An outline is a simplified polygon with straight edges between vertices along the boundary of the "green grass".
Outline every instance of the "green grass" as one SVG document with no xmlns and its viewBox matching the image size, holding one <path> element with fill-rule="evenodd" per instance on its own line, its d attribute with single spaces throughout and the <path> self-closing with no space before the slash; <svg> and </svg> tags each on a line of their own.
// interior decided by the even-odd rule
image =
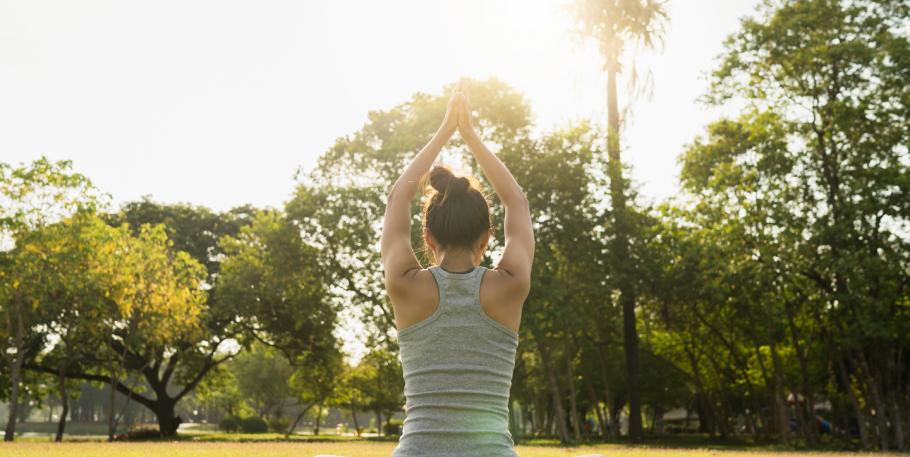
<svg viewBox="0 0 910 457">
<path fill-rule="evenodd" d="M 66 435 L 64 443 L 51 443 L 52 434 L 35 434 L 17 438 L 16 442 L 0 444 L 0 457 L 244 457 L 310 457 L 321 454 L 331 454 L 349 457 L 389 457 L 397 442 L 397 438 L 359 438 L 348 435 L 323 434 L 318 436 L 298 434 L 285 439 L 283 434 L 241 434 L 217 432 L 201 427 L 180 431 L 178 438 L 170 441 L 122 442 L 105 443 L 106 435 L 97 432 L 87 435 Z M 758 444 L 736 439 L 720 440 L 701 435 L 669 435 L 650 438 L 647 445 L 599 444 L 564 447 L 554 440 L 538 439 L 523 442 L 516 448 L 521 457 L 569 457 L 590 454 L 600 454 L 610 457 L 764 457 L 805 455 L 810 456 L 896 456 L 897 454 L 865 454 L 828 451 L 804 451 L 791 445 L 769 444 Z"/>
<path fill-rule="evenodd" d="M 346 442 L 193 442 L 189 441 L 112 443 L 98 442 L 72 442 L 56 443 L 24 441 L 0 444 L 0 457 L 309 457 L 322 454 L 334 454 L 350 457 L 388 457 L 395 446 L 393 442 L 350 441 Z M 896 456 L 897 454 L 841 454 L 833 452 L 788 452 L 703 449 L 662 449 L 650 447 L 629 447 L 618 445 L 601 445 L 566 448 L 551 446 L 520 446 L 516 449 L 521 457 L 567 457 L 588 454 L 602 454 L 608 457 L 699 457 L 703 456 L 764 457 L 804 455 L 809 456 Z"/>
</svg>

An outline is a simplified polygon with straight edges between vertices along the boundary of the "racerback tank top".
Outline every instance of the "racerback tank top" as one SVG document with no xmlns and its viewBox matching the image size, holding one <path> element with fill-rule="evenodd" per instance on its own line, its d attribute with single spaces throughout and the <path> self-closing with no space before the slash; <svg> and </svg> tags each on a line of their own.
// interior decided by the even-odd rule
<svg viewBox="0 0 910 457">
<path fill-rule="evenodd" d="M 435 312 L 427 318 L 400 331 L 398 337 L 405 384 L 406 416 L 399 442 L 392 457 L 515 457 L 514 444 L 509 429 L 509 396 L 518 341 L 516 333 L 488 316 L 480 304 L 480 285 L 487 268 L 477 267 L 466 273 L 452 273 L 435 266 L 430 268 L 439 290 L 439 303 Z"/>
</svg>

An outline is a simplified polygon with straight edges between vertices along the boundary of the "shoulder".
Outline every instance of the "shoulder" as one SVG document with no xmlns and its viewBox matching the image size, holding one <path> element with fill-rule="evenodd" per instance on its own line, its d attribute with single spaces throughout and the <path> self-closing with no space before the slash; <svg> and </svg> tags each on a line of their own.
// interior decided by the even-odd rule
<svg viewBox="0 0 910 457">
<path fill-rule="evenodd" d="M 386 276 L 386 285 L 388 296 L 392 306 L 396 328 L 401 329 L 406 328 L 427 318 L 436 310 L 439 300 L 439 291 L 432 273 L 429 269 L 416 268 L 403 275 L 395 277 Z"/>
<path fill-rule="evenodd" d="M 526 277 L 515 275 L 508 271 L 500 268 L 496 268 L 485 271 L 480 290 L 480 304 L 487 316 L 514 332 L 518 332 L 520 325 L 523 305 L 530 291 L 530 276 Z"/>
<path fill-rule="evenodd" d="M 520 306 L 528 296 L 530 289 L 530 274 L 517 273 L 498 267 L 489 269 L 484 273 L 483 284 L 484 294 L 486 298 L 493 299 L 487 302 L 493 305 L 508 304 Z"/>
<path fill-rule="evenodd" d="M 429 295 L 436 295 L 436 282 L 430 269 L 422 268 L 415 268 L 405 272 L 404 274 L 396 275 L 385 274 L 386 289 L 393 306 L 397 301 L 404 300 L 425 298 L 429 291 L 433 293 Z"/>
</svg>

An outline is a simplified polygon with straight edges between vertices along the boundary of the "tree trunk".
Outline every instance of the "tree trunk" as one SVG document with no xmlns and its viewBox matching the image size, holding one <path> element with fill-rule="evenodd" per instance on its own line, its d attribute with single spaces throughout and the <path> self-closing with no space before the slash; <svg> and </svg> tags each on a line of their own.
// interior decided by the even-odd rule
<svg viewBox="0 0 910 457">
<path fill-rule="evenodd" d="M 534 434 L 538 437 L 545 435 L 546 431 L 545 425 L 546 421 L 545 416 L 545 401 L 542 395 L 536 395 L 534 400 L 533 423 Z"/>
<path fill-rule="evenodd" d="M 835 362 L 837 374 L 847 393 L 856 415 L 862 445 L 864 449 L 870 449 L 870 440 L 865 413 L 860 403 L 857 395 L 853 388 L 849 375 L 846 369 L 845 364 L 841 355 L 835 352 Z"/>
<path fill-rule="evenodd" d="M 613 440 L 617 442 L 621 431 L 621 424 L 620 420 L 622 405 L 618 405 L 614 403 L 609 407 L 610 419 L 610 433 L 614 436 Z"/>
<path fill-rule="evenodd" d="M 788 326 L 795 353 L 800 367 L 801 384 L 809 418 L 809 425 L 806 429 L 805 439 L 810 446 L 815 446 L 818 442 L 818 433 L 816 425 L 814 404 L 815 402 L 814 391 L 809 374 L 807 355 L 804 351 L 799 339 L 799 331 L 795 322 L 793 306 L 792 301 L 785 301 L 785 308 L 787 315 Z M 811 347 L 811 343 L 807 346 Z"/>
<path fill-rule="evenodd" d="M 619 422 L 619 418 L 614 416 L 614 412 L 616 409 L 615 401 L 612 395 L 606 367 L 607 365 L 607 359 L 605 350 L 601 351 L 600 364 L 602 379 L 604 384 L 605 406 L 607 408 L 610 422 L 608 431 L 610 441 L 618 441 L 620 432 L 618 426 Z"/>
<path fill-rule="evenodd" d="M 304 416 L 308 410 L 312 407 L 312 403 L 303 408 L 297 416 L 286 432 L 285 436 L 286 440 L 293 433 L 300 421 Z M 356 416 L 355 418 L 355 425 L 356 423 Z M 358 434 L 359 437 L 359 431 Z"/>
<path fill-rule="evenodd" d="M 635 311 L 636 303 L 633 274 L 629 261 L 629 240 L 632 231 L 631 219 L 627 213 L 625 190 L 625 183 L 623 179 L 619 137 L 620 123 L 617 95 L 617 83 L 618 63 L 615 56 L 609 55 L 607 61 L 608 85 L 607 89 L 608 105 L 608 136 L 607 140 L 608 160 L 608 172 L 615 234 L 612 244 L 612 260 L 620 294 L 619 301 L 622 307 L 624 348 L 626 357 L 627 380 L 629 401 L 629 437 L 631 442 L 640 444 L 643 440 L 640 394 L 639 363 L 639 338 L 637 332 Z"/>
<path fill-rule="evenodd" d="M 711 436 L 715 436 L 716 432 L 714 417 L 714 411 L 709 397 L 705 389 L 701 374 L 700 366 L 694 350 L 689 343 L 685 343 L 684 349 L 689 359 L 690 364 L 692 368 L 693 379 L 695 386 L 695 404 L 698 415 L 699 424 L 698 431 L 702 433 L 706 433 Z"/>
<path fill-rule="evenodd" d="M 9 402 L 8 418 L 5 430 L 4 441 L 9 442 L 14 440 L 18 416 L 18 412 L 21 372 L 21 366 L 18 362 L 19 357 L 17 355 L 12 367 L 10 376 L 11 390 Z"/>
<path fill-rule="evenodd" d="M 317 411 L 315 421 L 314 431 L 314 435 L 318 436 L 320 431 L 320 427 L 322 411 L 323 408 L 321 404 L 317 406 Z"/>
<path fill-rule="evenodd" d="M 891 418 L 891 424 L 894 430 L 894 435 L 895 449 L 899 451 L 905 450 L 905 446 L 903 426 L 903 420 L 897 400 L 896 395 L 892 394 L 889 394 L 889 411 L 888 411 Z"/>
<path fill-rule="evenodd" d="M 595 391 L 591 382 L 585 382 L 586 389 L 593 409 L 595 411 L 598 422 L 598 426 L 601 436 L 604 441 L 608 441 L 609 437 L 607 430 L 606 416 L 597 398 Z"/>
<path fill-rule="evenodd" d="M 563 407 L 561 394 L 553 365 L 549 348 L 536 337 L 538 349 L 540 353 L 553 403 L 553 409 L 555 413 L 555 419 L 560 440 L 563 444 L 569 442 L 569 437 L 566 425 L 566 415 Z"/>
<path fill-rule="evenodd" d="M 11 388 L 9 400 L 9 405 L 8 418 L 5 431 L 4 441 L 13 441 L 15 437 L 15 433 L 18 417 L 18 412 L 20 388 L 20 384 L 22 376 L 22 367 L 25 354 L 24 346 L 25 334 L 25 327 L 23 317 L 20 311 L 17 315 L 17 327 L 15 341 L 16 353 L 11 364 L 10 379 Z"/>
<path fill-rule="evenodd" d="M 66 390 L 66 372 L 63 364 L 58 375 L 58 385 L 61 402 L 61 413 L 59 418 L 55 440 L 57 442 L 61 442 L 65 431 L 67 416 L 69 411 L 68 398 Z"/>
<path fill-rule="evenodd" d="M 769 349 L 772 362 L 772 370 L 770 382 L 773 386 L 771 394 L 774 396 L 775 416 L 775 422 L 777 425 L 778 432 L 782 441 L 788 441 L 790 431 L 789 422 L 789 413 L 787 405 L 786 391 L 783 385 L 780 363 L 776 351 L 776 346 L 772 343 Z M 798 403 L 799 399 L 794 395 L 794 399 L 797 403 L 796 409 L 798 409 Z M 760 363 L 764 369 L 763 364 Z"/>
<path fill-rule="evenodd" d="M 176 403 L 169 399 L 166 400 L 158 399 L 155 405 L 154 411 L 158 421 L 159 430 L 163 437 L 176 437 L 181 420 L 175 413 L 175 407 Z"/>
<path fill-rule="evenodd" d="M 508 425 L 510 433 L 513 438 L 513 442 L 517 444 L 519 440 L 519 426 L 520 418 L 515 416 L 519 413 L 515 407 L 515 403 L 510 398 L 508 411 L 509 423 Z"/>
<path fill-rule="evenodd" d="M 543 431 L 542 435 L 547 437 L 555 435 L 554 428 L 554 418 L 555 416 L 553 408 L 547 408 L 544 412 L 545 416 Z"/>
<path fill-rule="evenodd" d="M 578 400 L 573 363 L 573 357 L 567 355 L 567 371 L 569 394 L 571 416 L 573 424 L 574 437 L 576 441 L 581 441 L 582 437 L 582 423 L 578 408 Z"/>
<path fill-rule="evenodd" d="M 887 409 L 883 400 L 879 381 L 872 373 L 863 350 L 856 350 L 853 359 L 857 362 L 855 366 L 857 374 L 857 377 L 860 381 L 860 386 L 864 388 L 864 396 L 866 400 L 867 406 L 872 408 L 878 434 L 880 450 L 885 451 L 890 449 L 889 431 L 887 413 Z"/>
<path fill-rule="evenodd" d="M 353 399 L 350 403 L 350 407 L 352 419 L 355 429 L 355 431 L 358 437 L 362 436 L 361 435 L 361 430 L 358 421 L 356 413 L 355 403 Z"/>
<path fill-rule="evenodd" d="M 115 397 L 116 393 L 115 386 L 117 381 L 115 375 L 111 373 L 110 380 L 110 396 L 109 401 L 108 424 L 108 441 L 114 441 L 116 424 L 115 419 L 116 412 L 115 407 Z"/>
</svg>

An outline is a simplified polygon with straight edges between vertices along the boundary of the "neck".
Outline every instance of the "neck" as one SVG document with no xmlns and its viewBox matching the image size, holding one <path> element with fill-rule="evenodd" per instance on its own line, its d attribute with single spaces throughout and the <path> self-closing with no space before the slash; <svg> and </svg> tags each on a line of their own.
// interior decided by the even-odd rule
<svg viewBox="0 0 910 457">
<path fill-rule="evenodd" d="M 436 253 L 436 257 L 439 266 L 448 271 L 453 272 L 465 272 L 471 270 L 476 266 L 474 262 L 474 256 L 472 252 L 466 251 L 453 251 L 449 252 L 440 252 Z"/>
</svg>

